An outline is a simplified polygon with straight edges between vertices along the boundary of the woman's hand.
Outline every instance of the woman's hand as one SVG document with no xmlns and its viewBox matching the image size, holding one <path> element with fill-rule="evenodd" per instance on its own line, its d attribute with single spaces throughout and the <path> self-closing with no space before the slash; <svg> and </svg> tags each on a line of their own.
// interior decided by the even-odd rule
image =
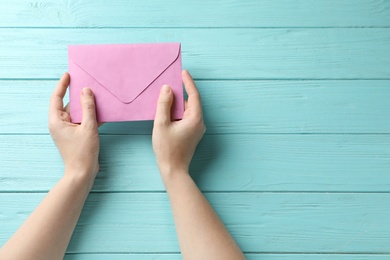
<svg viewBox="0 0 390 260">
<path fill-rule="evenodd" d="M 188 101 L 185 102 L 185 112 L 182 120 L 178 121 L 171 121 L 171 107 L 173 100 L 173 93 L 169 86 L 166 85 L 162 87 L 158 102 L 152 137 L 154 153 L 156 154 L 157 163 L 163 178 L 167 177 L 178 172 L 184 172 L 188 173 L 189 166 L 195 150 L 206 129 L 203 120 L 200 96 L 193 80 L 188 71 L 184 70 L 182 73 L 183 82 L 188 96 Z"/>
<path fill-rule="evenodd" d="M 158 103 L 153 132 L 153 147 L 157 161 L 171 205 L 181 251 L 183 259 L 246 259 L 222 222 L 190 176 L 188 168 L 197 145 L 201 139 L 206 129 L 203 120 L 200 97 L 196 87 L 191 77 L 187 71 L 183 71 L 182 75 L 184 84 L 188 95 L 185 112 L 182 120 L 172 122 L 170 117 L 173 98 L 172 90 L 166 86 L 162 87 Z"/>
<path fill-rule="evenodd" d="M 95 177 L 98 171 L 99 136 L 98 135 L 94 100 L 92 92 L 88 89 L 84 89 L 81 98 L 83 113 L 81 125 L 71 123 L 68 107 L 63 108 L 63 98 L 69 83 L 69 74 L 65 73 L 61 78 L 51 97 L 49 112 L 49 127 L 51 135 L 65 163 L 65 174 L 51 190 L 38 206 L 22 225 L 0 250 L 0 259 L 63 259 L 67 247 L 83 206 L 91 188 Z"/>
<path fill-rule="evenodd" d="M 52 95 L 50 102 L 49 115 L 49 127 L 50 133 L 60 153 L 65 165 L 65 175 L 70 174 L 76 174 L 84 180 L 93 182 L 99 169 L 98 157 L 99 151 L 99 144 L 98 125 L 96 117 L 94 97 L 92 92 L 89 88 L 84 88 L 81 93 L 82 113 L 82 120 L 81 124 L 74 124 L 70 122 L 69 107 L 63 107 L 63 101 L 70 79 L 69 74 L 65 73 L 60 80 Z"/>
</svg>

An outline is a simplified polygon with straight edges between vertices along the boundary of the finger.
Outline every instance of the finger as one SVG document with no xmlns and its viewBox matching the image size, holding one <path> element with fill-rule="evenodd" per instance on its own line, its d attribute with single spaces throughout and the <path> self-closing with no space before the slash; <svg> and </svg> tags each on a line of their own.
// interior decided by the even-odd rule
<svg viewBox="0 0 390 260">
<path fill-rule="evenodd" d="M 69 122 L 70 122 L 70 117 L 69 113 L 64 112 L 66 111 L 62 111 L 58 114 L 61 115 L 58 117 L 62 120 L 60 121 Z"/>
<path fill-rule="evenodd" d="M 61 78 L 58 83 L 52 94 L 50 101 L 49 114 L 54 114 L 58 111 L 62 111 L 63 109 L 63 99 L 65 95 L 67 88 L 69 84 L 70 78 L 68 73 L 65 73 Z"/>
<path fill-rule="evenodd" d="M 165 124 L 171 122 L 171 107 L 173 100 L 173 94 L 171 89 L 168 85 L 164 85 L 161 89 L 160 91 L 160 95 L 158 100 L 156 114 L 155 119 L 155 123 L 163 123 Z"/>
<path fill-rule="evenodd" d="M 64 107 L 64 111 L 69 114 L 70 112 L 70 108 L 69 103 Z"/>
<path fill-rule="evenodd" d="M 188 101 L 186 100 L 184 100 L 184 105 L 186 111 L 188 107 Z"/>
<path fill-rule="evenodd" d="M 82 113 L 82 120 L 81 125 L 82 125 L 93 128 L 97 127 L 96 113 L 94 97 L 92 90 L 88 88 L 83 88 L 82 91 L 80 101 L 81 99 Z"/>
<path fill-rule="evenodd" d="M 188 96 L 188 102 L 187 107 L 190 108 L 196 112 L 202 113 L 202 111 L 200 95 L 194 82 L 191 76 L 187 70 L 183 70 L 182 75 L 183 82 Z"/>
</svg>

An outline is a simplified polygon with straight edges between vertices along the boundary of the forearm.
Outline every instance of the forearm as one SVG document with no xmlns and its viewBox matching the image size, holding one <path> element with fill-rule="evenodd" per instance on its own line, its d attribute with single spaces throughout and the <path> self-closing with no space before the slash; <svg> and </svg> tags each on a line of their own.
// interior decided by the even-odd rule
<svg viewBox="0 0 390 260">
<path fill-rule="evenodd" d="M 183 259 L 245 259 L 241 251 L 213 209 L 198 188 L 188 173 L 178 173 L 163 178 L 164 182 L 171 204 L 181 250 Z"/>
<path fill-rule="evenodd" d="M 85 201 L 91 188 L 93 181 L 79 177 L 80 175 L 74 174 L 66 174 L 53 188 L 34 211 L 0 251 L 0 259 L 63 259 L 67 247 Z"/>
</svg>

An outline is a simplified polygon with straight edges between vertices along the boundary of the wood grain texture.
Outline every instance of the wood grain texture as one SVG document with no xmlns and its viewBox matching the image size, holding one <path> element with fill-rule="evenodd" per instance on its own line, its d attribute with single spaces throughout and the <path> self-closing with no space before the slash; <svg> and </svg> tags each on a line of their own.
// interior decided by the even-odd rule
<svg viewBox="0 0 390 260">
<path fill-rule="evenodd" d="M 247 260 L 298 260 L 302 259 L 319 260 L 326 260 L 330 259 L 335 260 L 366 260 L 370 259 L 379 260 L 388 260 L 390 257 L 390 255 L 386 254 L 381 255 L 365 254 L 356 254 L 352 255 L 342 254 L 298 254 L 268 254 L 260 253 L 256 254 L 252 253 L 246 253 L 245 255 Z M 108 260 L 106 259 L 115 260 L 156 260 L 181 260 L 182 258 L 180 254 L 158 254 L 160 253 L 146 254 L 82 254 L 67 254 L 64 259 L 67 260 Z"/>
<path fill-rule="evenodd" d="M 206 195 L 244 252 L 311 253 L 369 253 L 373 252 L 389 254 L 390 228 L 388 222 L 390 194 L 326 193 L 215 193 Z M 163 252 L 174 253 L 179 251 L 168 199 L 165 193 L 96 193 L 89 196 L 67 251 L 72 253 L 147 252 Z M 4 242 L 29 214 L 45 194 L 0 194 L 0 212 L 1 220 L 0 245 Z"/>
<path fill-rule="evenodd" d="M 67 45 L 72 44 L 103 43 L 169 42 L 176 41 L 182 42 L 183 67 L 192 71 L 196 79 L 353 79 L 390 79 L 390 60 L 387 55 L 390 51 L 390 28 L 371 29 L 365 28 L 336 29 L 332 28 L 320 29 L 316 28 L 282 29 L 178 29 L 171 28 L 151 29 L 19 29 L 0 29 L 1 40 L 0 45 L 0 78 L 4 79 L 15 78 L 33 79 L 40 78 L 58 78 L 67 68 Z"/>
<path fill-rule="evenodd" d="M 197 150 L 191 166 L 191 172 L 196 182 L 203 191 L 281 191 L 384 192 L 390 192 L 390 135 L 225 135 L 211 135 L 204 137 Z M 109 192 L 138 191 L 164 191 L 153 154 L 150 136 L 145 135 L 139 136 L 101 136 L 100 169 L 93 190 Z M 63 174 L 63 162 L 49 136 L 30 136 L 0 136 L 0 156 L 1 160 L 0 181 L 0 191 L 48 191 Z"/>
<path fill-rule="evenodd" d="M 266 81 L 207 81 L 197 80 L 197 84 L 202 97 L 204 115 L 207 128 L 206 134 L 269 133 L 334 133 L 359 133 L 390 134 L 390 81 L 370 80 L 354 81 L 350 80 L 336 81 L 292 81 L 288 80 Z M 2 80 L 0 84 L 0 134 L 48 134 L 47 123 L 47 115 L 50 96 L 57 82 L 52 80 L 16 81 L 10 81 Z M 106 124 L 99 129 L 102 134 L 150 134 L 153 122 L 133 122 L 111 123 Z"/>
<path fill-rule="evenodd" d="M 192 175 L 250 259 L 300 259 L 381 260 L 390 258 L 390 227 L 388 219 L 390 212 L 390 27 L 390 1 L 386 0 L 273 0 L 160 1 L 96 0 L 1 0 L 0 8 L 0 246 L 6 241 L 62 175 L 62 161 L 48 133 L 47 126 L 48 101 L 57 79 L 67 68 L 67 44 L 158 42 L 181 41 L 184 66 L 194 75 L 202 96 L 207 132 L 199 146 L 191 166 Z M 73 237 L 65 260 L 110 259 L 181 259 L 168 200 L 160 179 L 151 147 L 152 122 L 108 123 L 100 128 L 102 146 L 100 156 L 101 169 Z"/>
<path fill-rule="evenodd" d="M 157 0 L 147 1 L 135 1 L 117 0 L 108 2 L 103 0 L 91 1 L 63 0 L 28 1 L 22 0 L 1 0 L 0 5 L 0 27 L 11 27 L 335 27 L 390 26 L 390 2 L 381 0 L 328 0 L 324 1 L 286 0 L 269 1 L 265 0 L 250 0 L 242 1 L 236 0 L 198 1 L 193 0 L 184 2 L 177 0 L 161 2 Z"/>
</svg>

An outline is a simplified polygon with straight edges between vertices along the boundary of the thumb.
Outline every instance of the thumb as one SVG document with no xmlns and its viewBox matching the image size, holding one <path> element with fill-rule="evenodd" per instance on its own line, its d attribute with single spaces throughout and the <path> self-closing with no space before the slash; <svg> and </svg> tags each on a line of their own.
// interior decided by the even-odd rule
<svg viewBox="0 0 390 260">
<path fill-rule="evenodd" d="M 168 85 L 164 85 L 161 89 L 160 91 L 160 95 L 158 100 L 156 114 L 155 118 L 155 122 L 160 123 L 166 124 L 171 122 L 171 107 L 173 100 L 173 94 L 171 89 Z"/>
<path fill-rule="evenodd" d="M 97 127 L 96 113 L 95 106 L 94 96 L 92 90 L 88 88 L 83 88 L 82 91 L 81 96 L 82 116 L 82 120 L 81 124 L 87 126 L 94 128 L 92 127 Z"/>
</svg>

